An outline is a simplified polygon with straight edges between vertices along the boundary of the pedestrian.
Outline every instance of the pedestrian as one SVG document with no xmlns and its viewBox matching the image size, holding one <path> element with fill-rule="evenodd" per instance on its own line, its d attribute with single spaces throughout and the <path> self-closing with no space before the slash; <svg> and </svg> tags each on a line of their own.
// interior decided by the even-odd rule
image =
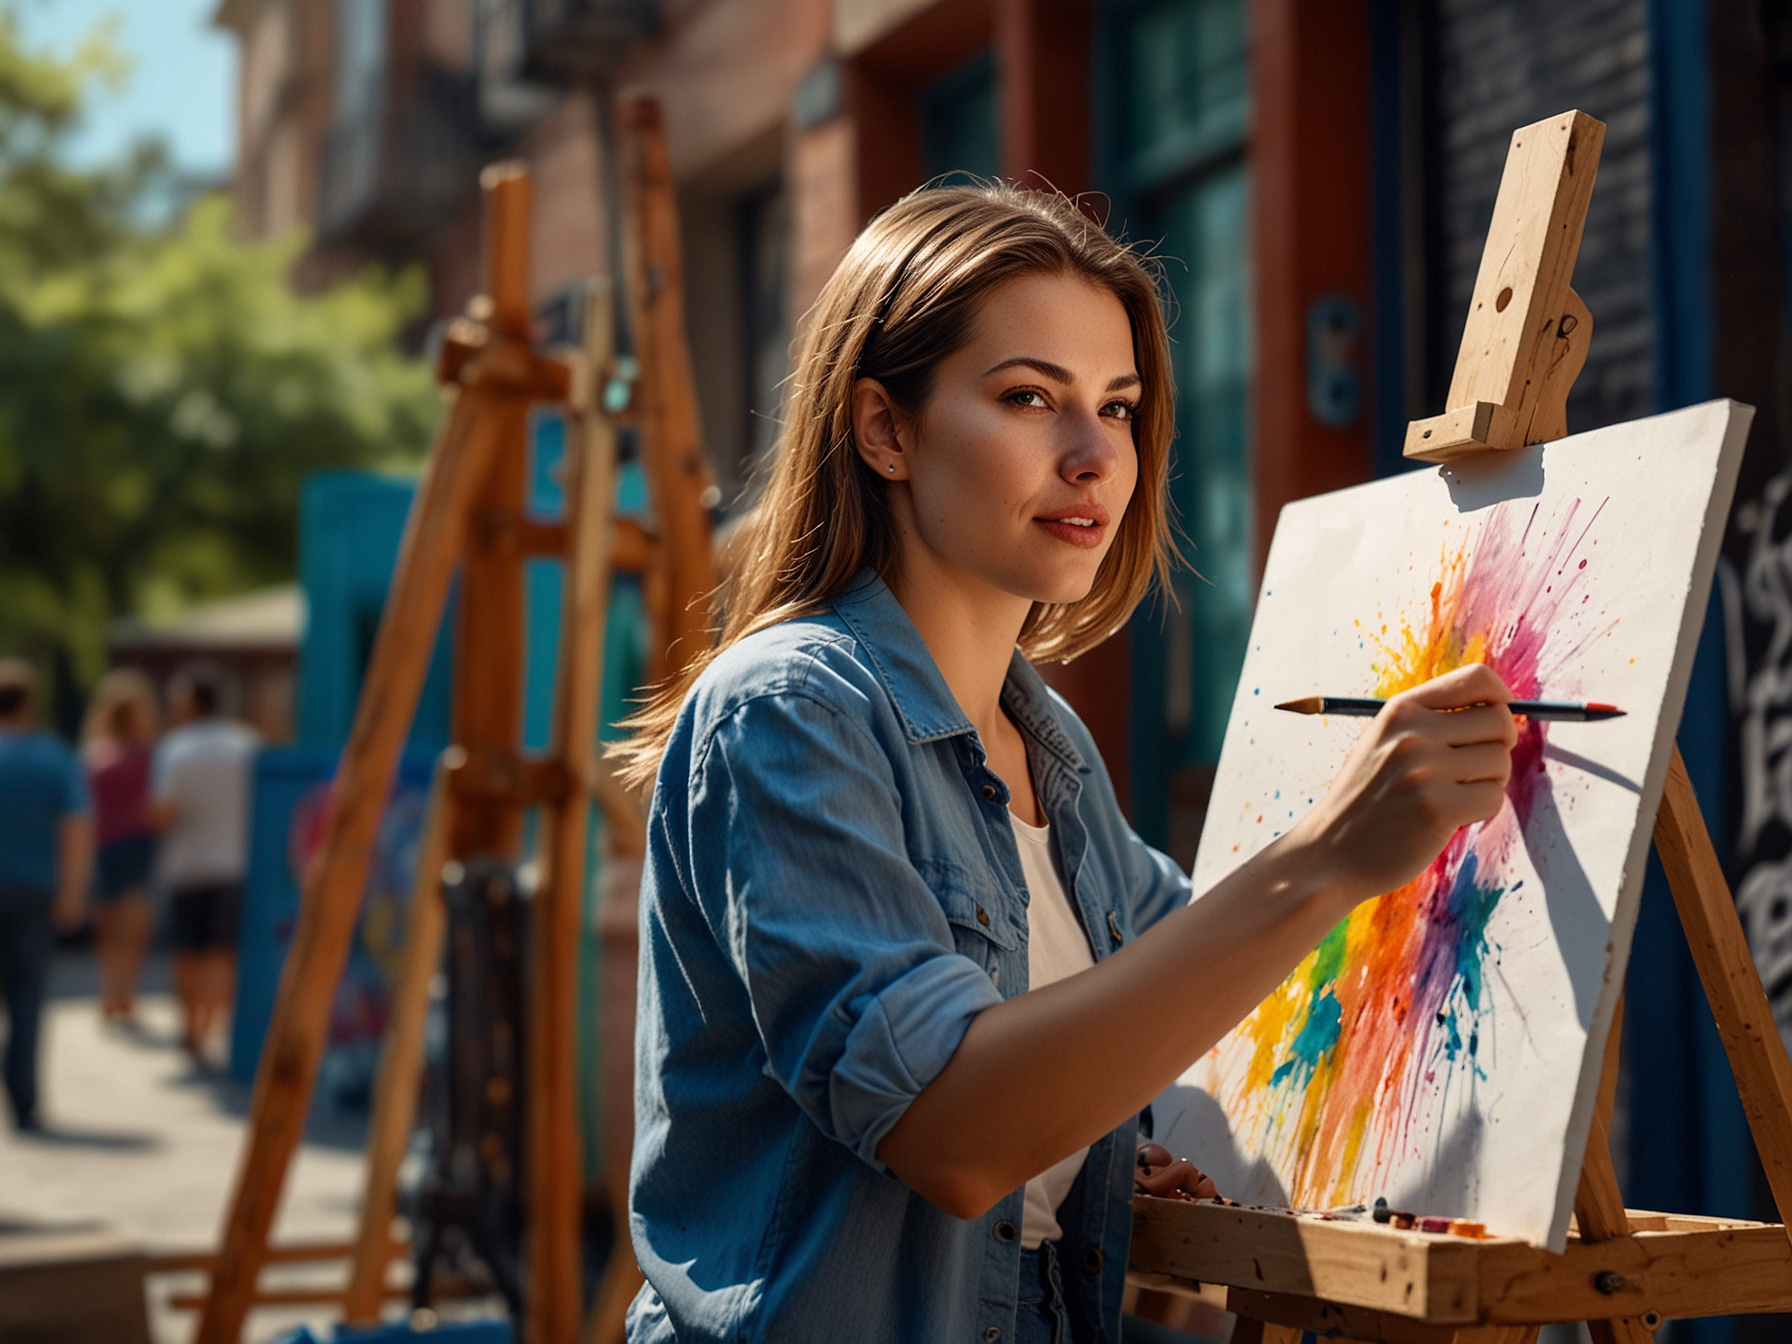
<svg viewBox="0 0 1792 1344">
<path fill-rule="evenodd" d="M 1503 800 L 1515 730 L 1501 679 L 1473 664 L 1395 698 L 1367 728 L 1321 803 L 1271 846 L 1191 903 L 1189 878 L 1129 828 L 1090 733 L 1028 661 L 1074 657 L 1119 630 L 1171 561 L 1168 479 L 1174 398 L 1172 353 L 1153 273 L 1066 198 L 1002 185 L 920 191 L 878 215 L 850 248 L 807 319 L 769 478 L 729 585 L 719 642 L 649 700 L 618 756 L 629 785 L 655 781 L 642 889 L 636 1131 L 629 1200 L 634 1253 L 647 1281 L 628 1315 L 633 1343 L 782 1340 L 1076 1342 L 1119 1338 L 1141 1110 L 1271 991 L 1355 905 L 1422 872 L 1459 826 L 1495 815 Z"/>
<path fill-rule="evenodd" d="M 150 775 L 159 717 L 154 687 L 142 672 L 122 667 L 107 673 L 96 685 L 85 720 L 81 754 L 93 803 L 96 858 L 92 916 L 101 989 L 100 1012 L 105 1022 L 135 1030 L 135 1000 L 140 973 L 148 951 L 154 917 L 149 893 L 157 838 L 150 814 Z"/>
<path fill-rule="evenodd" d="M 0 659 L 0 983 L 9 1024 L 2 1070 L 15 1128 L 29 1132 L 42 1128 L 38 1091 L 38 1061 L 42 1011 L 55 931 L 77 928 L 84 914 L 92 863 L 92 831 L 86 786 L 76 755 L 61 740 L 33 726 L 33 669 L 17 659 Z"/>
<path fill-rule="evenodd" d="M 234 995 L 238 925 L 247 857 L 251 762 L 258 743 L 253 730 L 222 715 L 222 677 L 216 668 L 199 664 L 181 670 L 170 683 L 169 710 L 173 726 L 156 747 L 152 770 L 151 815 L 161 834 L 155 872 L 168 900 L 175 988 L 183 1013 L 183 1045 L 196 1064 L 204 1064 Z"/>
</svg>

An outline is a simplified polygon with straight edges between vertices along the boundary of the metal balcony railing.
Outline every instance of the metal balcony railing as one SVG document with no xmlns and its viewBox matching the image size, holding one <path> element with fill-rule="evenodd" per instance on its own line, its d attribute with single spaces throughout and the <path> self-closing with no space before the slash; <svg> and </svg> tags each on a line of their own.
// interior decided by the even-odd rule
<svg viewBox="0 0 1792 1344">
<path fill-rule="evenodd" d="M 475 89 L 469 76 L 424 67 L 411 87 L 414 95 L 402 100 L 393 84 L 386 85 L 372 115 L 330 127 L 323 146 L 319 186 L 318 235 L 320 243 L 359 242 L 377 247 L 405 242 L 423 234 L 453 210 L 476 188 L 479 156 Z"/>
<path fill-rule="evenodd" d="M 529 74 L 557 79 L 583 80 L 599 77 L 614 67 L 629 44 L 652 33 L 658 24 L 660 0 L 523 0 L 526 37 L 526 69 Z"/>
</svg>

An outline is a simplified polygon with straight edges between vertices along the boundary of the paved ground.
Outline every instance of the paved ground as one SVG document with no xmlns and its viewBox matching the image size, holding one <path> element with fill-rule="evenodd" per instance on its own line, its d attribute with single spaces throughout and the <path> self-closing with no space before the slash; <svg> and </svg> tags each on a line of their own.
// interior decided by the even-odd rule
<svg viewBox="0 0 1792 1344">
<path fill-rule="evenodd" d="M 139 1037 L 100 1025 L 91 956 L 67 952 L 57 965 L 46 1029 L 43 1109 L 48 1131 L 44 1136 L 19 1136 L 0 1121 L 0 1233 L 108 1229 L 157 1251 L 214 1249 L 242 1141 L 248 1090 L 221 1073 L 195 1071 L 177 1045 L 177 1015 L 164 962 L 151 965 L 141 1011 L 147 1030 Z M 360 1199 L 363 1133 L 359 1124 L 313 1122 L 295 1165 L 275 1230 L 276 1241 L 346 1240 L 352 1233 Z M 153 1278 L 149 1292 L 155 1344 L 189 1344 L 195 1317 L 168 1308 L 169 1297 L 203 1289 L 202 1275 Z M 260 1311 L 251 1318 L 245 1344 L 262 1344 L 301 1321 L 329 1322 L 329 1313 Z M 314 1285 L 341 1282 L 341 1270 L 294 1267 L 267 1281 Z M 1567 1328 L 1554 1335 L 1554 1344 L 1587 1340 L 1583 1329 Z"/>
<path fill-rule="evenodd" d="M 105 1228 L 161 1251 L 215 1247 L 244 1132 L 247 1090 L 219 1072 L 196 1071 L 176 1045 L 177 1014 L 164 962 L 151 965 L 141 1012 L 147 1029 L 140 1038 L 100 1025 L 91 956 L 64 953 L 58 962 L 46 1024 L 42 1108 L 48 1132 L 41 1136 L 18 1136 L 0 1118 L 0 1233 Z M 357 1123 L 312 1125 L 289 1180 L 275 1235 L 282 1241 L 345 1239 L 352 1234 L 360 1197 L 362 1133 Z M 168 1296 L 201 1288 L 204 1280 L 192 1275 L 151 1281 L 152 1324 L 158 1344 L 187 1344 L 194 1318 L 166 1309 Z M 303 1312 L 260 1312 L 244 1338 L 261 1342 L 306 1317 Z"/>
</svg>

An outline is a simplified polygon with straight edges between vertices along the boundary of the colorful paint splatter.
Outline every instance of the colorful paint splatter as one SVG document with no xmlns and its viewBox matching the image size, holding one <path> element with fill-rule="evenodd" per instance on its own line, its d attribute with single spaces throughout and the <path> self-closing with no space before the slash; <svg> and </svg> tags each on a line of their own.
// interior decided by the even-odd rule
<svg viewBox="0 0 1792 1344">
<path fill-rule="evenodd" d="M 1295 1206 L 1324 1207 L 1372 1196 L 1388 1173 L 1427 1140 L 1420 1121 L 1451 1102 L 1451 1089 L 1477 1087 L 1491 1049 L 1500 948 L 1489 938 L 1489 922 L 1502 902 L 1526 899 L 1507 859 L 1521 840 L 1541 783 L 1547 724 L 1522 723 L 1506 805 L 1493 821 L 1461 831 L 1417 881 L 1357 908 L 1219 1048 L 1231 1084 L 1220 1102 L 1233 1119 L 1237 1141 L 1264 1154 L 1292 1178 L 1288 1196 Z M 1589 531 L 1603 506 L 1576 501 L 1559 517 L 1544 521 L 1531 501 L 1496 506 L 1478 528 L 1446 546 L 1425 612 L 1362 631 L 1376 650 L 1374 694 L 1391 695 L 1465 664 L 1482 661 L 1496 670 L 1517 697 L 1572 697 L 1579 688 L 1564 682 L 1600 623 L 1563 620 L 1589 600 Z"/>
</svg>

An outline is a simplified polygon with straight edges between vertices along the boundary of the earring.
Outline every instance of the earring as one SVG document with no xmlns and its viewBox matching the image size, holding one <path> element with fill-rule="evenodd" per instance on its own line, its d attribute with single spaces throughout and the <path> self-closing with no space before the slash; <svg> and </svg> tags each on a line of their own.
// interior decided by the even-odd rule
<svg viewBox="0 0 1792 1344">
<path fill-rule="evenodd" d="M 895 470 L 895 464 L 889 462 L 886 466 L 888 471 L 893 474 Z"/>
</svg>

